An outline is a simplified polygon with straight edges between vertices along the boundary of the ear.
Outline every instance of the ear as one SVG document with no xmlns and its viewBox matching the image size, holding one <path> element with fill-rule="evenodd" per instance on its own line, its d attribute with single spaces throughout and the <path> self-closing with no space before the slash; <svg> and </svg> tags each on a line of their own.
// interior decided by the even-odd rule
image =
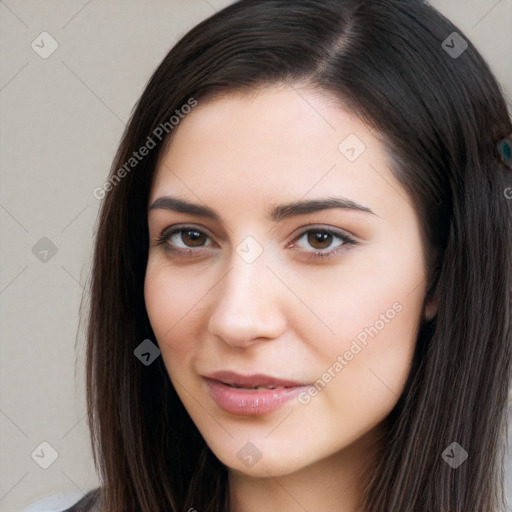
<svg viewBox="0 0 512 512">
<path fill-rule="evenodd" d="M 433 319 L 437 314 L 438 308 L 438 302 L 437 297 L 434 297 L 426 301 L 423 310 L 423 315 L 425 319 L 425 320 L 429 321 Z"/>
</svg>

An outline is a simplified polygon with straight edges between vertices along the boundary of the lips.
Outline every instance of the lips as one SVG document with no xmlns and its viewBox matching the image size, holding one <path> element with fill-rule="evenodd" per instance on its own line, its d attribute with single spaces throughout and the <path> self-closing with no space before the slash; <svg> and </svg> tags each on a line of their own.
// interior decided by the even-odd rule
<svg viewBox="0 0 512 512">
<path fill-rule="evenodd" d="M 277 378 L 262 374 L 242 375 L 231 372 L 224 371 L 213 373 L 204 377 L 209 394 L 216 404 L 226 412 L 236 415 L 247 415 L 252 416 L 270 413 L 278 409 L 292 398 L 297 396 L 300 392 L 305 390 L 309 385 L 302 382 Z"/>
<path fill-rule="evenodd" d="M 204 376 L 208 379 L 216 380 L 235 388 L 254 389 L 259 387 L 267 389 L 284 388 L 296 387 L 304 385 L 306 383 L 296 381 L 277 378 L 263 374 L 243 375 L 228 371 L 220 371 Z"/>
</svg>

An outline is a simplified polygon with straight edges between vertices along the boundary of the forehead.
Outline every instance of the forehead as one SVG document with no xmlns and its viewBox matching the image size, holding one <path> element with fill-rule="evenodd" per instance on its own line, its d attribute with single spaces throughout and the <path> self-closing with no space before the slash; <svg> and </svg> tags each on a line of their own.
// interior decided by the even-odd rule
<svg viewBox="0 0 512 512">
<path fill-rule="evenodd" d="M 242 205 L 273 204 L 284 199 L 295 200 L 308 196 L 344 195 L 355 201 L 367 203 L 378 196 L 385 202 L 387 195 L 396 202 L 396 193 L 385 180 L 394 180 L 388 167 L 388 157 L 381 143 L 356 116 L 336 105 L 332 98 L 324 93 L 310 88 L 278 87 L 264 89 L 252 94 L 229 94 L 213 100 L 201 103 L 180 121 L 166 152 L 162 154 L 157 168 L 149 203 L 163 193 L 177 193 L 190 198 L 197 196 L 205 201 L 214 201 L 217 205 L 238 202 Z"/>
</svg>

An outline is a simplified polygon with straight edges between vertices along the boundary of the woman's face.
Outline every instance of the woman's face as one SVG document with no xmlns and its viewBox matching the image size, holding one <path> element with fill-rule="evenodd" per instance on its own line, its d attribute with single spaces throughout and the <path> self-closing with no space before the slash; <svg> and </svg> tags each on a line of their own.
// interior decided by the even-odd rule
<svg viewBox="0 0 512 512">
<path fill-rule="evenodd" d="M 213 452 L 228 467 L 254 476 L 285 475 L 326 460 L 349 458 L 354 461 L 363 454 L 377 428 L 396 403 L 406 381 L 418 329 L 424 315 L 425 271 L 419 223 L 409 197 L 390 171 L 383 147 L 363 123 L 310 88 L 269 88 L 254 96 L 230 95 L 200 104 L 180 122 L 170 147 L 160 160 L 148 203 L 150 246 L 145 282 L 145 300 L 149 316 L 169 377 L 189 414 Z"/>
</svg>

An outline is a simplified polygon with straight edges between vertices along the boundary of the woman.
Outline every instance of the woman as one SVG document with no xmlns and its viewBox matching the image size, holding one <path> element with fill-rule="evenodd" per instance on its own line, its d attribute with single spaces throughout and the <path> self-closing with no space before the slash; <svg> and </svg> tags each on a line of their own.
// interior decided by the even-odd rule
<svg viewBox="0 0 512 512">
<path fill-rule="evenodd" d="M 483 59 L 462 32 L 430 6 L 419 0 L 348 0 L 306 1 L 241 0 L 197 25 L 174 46 L 151 78 L 129 122 L 107 182 L 94 193 L 103 199 L 95 247 L 88 330 L 87 380 L 89 421 L 96 465 L 103 483 L 68 511 L 225 511 L 288 510 L 483 512 L 504 510 L 501 474 L 511 362 L 511 302 L 512 276 L 510 136 L 512 125 L 500 88 Z"/>
</svg>

